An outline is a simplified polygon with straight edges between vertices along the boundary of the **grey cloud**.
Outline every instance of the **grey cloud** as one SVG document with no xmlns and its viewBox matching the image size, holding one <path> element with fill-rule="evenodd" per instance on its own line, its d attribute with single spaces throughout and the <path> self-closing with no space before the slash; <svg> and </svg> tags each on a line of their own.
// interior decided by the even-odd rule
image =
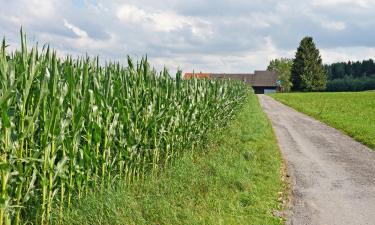
<svg viewBox="0 0 375 225">
<path fill-rule="evenodd" d="M 301 38 L 307 35 L 313 36 L 318 46 L 327 50 L 339 48 L 353 48 L 364 47 L 370 49 L 375 48 L 375 34 L 372 30 L 375 24 L 373 16 L 374 8 L 348 4 L 339 5 L 314 4 L 309 1 L 288 0 L 284 1 L 270 0 L 257 0 L 253 1 L 243 0 L 170 0 L 158 1 L 144 0 L 110 1 L 98 0 L 94 1 L 83 0 L 78 3 L 73 0 L 51 1 L 54 13 L 42 12 L 40 16 L 28 8 L 33 4 L 38 4 L 39 0 L 16 0 L 12 1 L 0 0 L 0 24 L 0 36 L 6 35 L 13 42 L 18 41 L 18 30 L 23 24 L 30 38 L 41 43 L 48 42 L 65 53 L 102 55 L 103 60 L 123 59 L 126 54 L 141 56 L 148 54 L 151 60 L 160 63 L 171 64 L 175 63 L 188 70 L 195 69 L 199 70 L 212 69 L 217 65 L 217 70 L 224 69 L 239 72 L 245 72 L 252 68 L 260 69 L 266 66 L 270 57 L 279 57 L 296 49 Z M 134 6 L 147 16 L 154 14 L 156 19 L 164 20 L 157 24 L 149 17 L 133 21 L 118 18 L 117 12 L 124 4 Z M 64 20 L 88 34 L 85 40 L 64 25 Z M 169 29 L 160 29 L 161 24 L 172 24 Z"/>
</svg>

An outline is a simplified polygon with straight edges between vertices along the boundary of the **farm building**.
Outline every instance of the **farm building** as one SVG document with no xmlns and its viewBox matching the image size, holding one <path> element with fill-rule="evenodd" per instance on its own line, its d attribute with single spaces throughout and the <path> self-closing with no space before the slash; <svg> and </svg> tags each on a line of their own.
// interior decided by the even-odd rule
<svg viewBox="0 0 375 225">
<path fill-rule="evenodd" d="M 193 77 L 204 79 L 212 79 L 210 78 L 219 79 L 228 79 L 241 80 L 247 84 L 252 86 L 256 94 L 271 93 L 276 91 L 278 87 L 278 77 L 276 72 L 270 71 L 256 71 L 252 74 L 238 73 L 239 74 L 216 73 L 185 73 L 184 79 L 190 79 Z"/>
</svg>

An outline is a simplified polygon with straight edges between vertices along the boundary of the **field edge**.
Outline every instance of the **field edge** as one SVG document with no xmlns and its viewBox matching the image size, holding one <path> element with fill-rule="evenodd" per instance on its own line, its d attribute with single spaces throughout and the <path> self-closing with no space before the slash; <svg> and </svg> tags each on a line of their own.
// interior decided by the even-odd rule
<svg viewBox="0 0 375 225">
<path fill-rule="evenodd" d="M 183 158 L 179 159 L 158 178 L 149 180 L 127 187 L 121 185 L 103 194 L 91 194 L 65 213 L 64 224 L 89 224 L 93 223 L 106 224 L 283 224 L 285 219 L 280 216 L 284 210 L 287 193 L 287 183 L 284 176 L 284 164 L 271 123 L 261 108 L 257 98 L 254 94 L 250 94 L 247 101 L 227 128 L 220 132 L 211 135 L 210 142 L 202 152 L 192 155 L 186 154 Z"/>
</svg>

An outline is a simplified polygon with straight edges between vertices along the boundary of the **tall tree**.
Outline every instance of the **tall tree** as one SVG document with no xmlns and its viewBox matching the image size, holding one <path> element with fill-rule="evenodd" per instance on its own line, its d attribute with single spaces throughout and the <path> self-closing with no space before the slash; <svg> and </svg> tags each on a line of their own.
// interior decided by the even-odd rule
<svg viewBox="0 0 375 225">
<path fill-rule="evenodd" d="M 291 71 L 292 63 L 293 63 L 292 59 L 284 58 L 279 58 L 281 59 L 277 59 L 271 60 L 267 70 L 271 71 L 275 71 L 278 75 L 278 80 L 280 87 L 281 92 L 288 92 L 290 91 L 292 86 L 291 77 Z"/>
<path fill-rule="evenodd" d="M 319 51 L 316 47 L 313 41 L 312 37 L 305 37 L 301 41 L 296 53 L 293 63 L 291 74 L 293 86 L 292 90 L 299 91 L 317 91 L 324 90 L 326 86 L 327 78 L 326 70 L 323 68 L 322 61 Z"/>
</svg>

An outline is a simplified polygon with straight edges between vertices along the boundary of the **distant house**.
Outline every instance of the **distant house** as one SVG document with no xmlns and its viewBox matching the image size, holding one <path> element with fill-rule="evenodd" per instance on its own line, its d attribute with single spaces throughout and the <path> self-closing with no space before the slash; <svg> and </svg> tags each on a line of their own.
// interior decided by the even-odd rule
<svg viewBox="0 0 375 225">
<path fill-rule="evenodd" d="M 237 74 L 217 73 L 185 73 L 184 79 L 190 79 L 194 77 L 202 79 L 229 79 L 240 80 L 252 86 L 256 94 L 271 93 L 276 91 L 278 87 L 278 76 L 276 72 L 272 71 L 256 71 L 252 74 L 248 74 L 242 73 Z"/>
</svg>

